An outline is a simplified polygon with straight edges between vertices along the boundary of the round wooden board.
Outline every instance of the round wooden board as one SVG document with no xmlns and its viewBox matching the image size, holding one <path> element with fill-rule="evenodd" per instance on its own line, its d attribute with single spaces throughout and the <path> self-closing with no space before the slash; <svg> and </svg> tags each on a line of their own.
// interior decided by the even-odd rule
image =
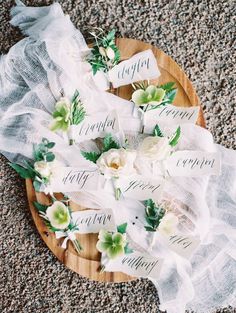
<svg viewBox="0 0 236 313">
<path fill-rule="evenodd" d="M 60 247 L 63 239 L 57 240 L 53 233 L 49 233 L 38 213 L 34 207 L 33 202 L 37 200 L 39 202 L 43 204 L 49 204 L 49 200 L 46 195 L 39 193 L 35 193 L 31 180 L 26 179 L 27 194 L 31 213 L 37 229 L 47 246 L 62 263 L 70 269 L 92 280 L 107 282 L 123 282 L 131 280 L 136 278 L 134 278 L 119 272 L 112 273 L 106 272 L 100 273 L 100 254 L 95 247 L 97 240 L 97 234 L 77 235 L 83 247 L 82 253 L 78 255 L 70 242 L 66 251 Z M 191 106 L 200 106 L 200 103 L 196 93 L 191 83 L 179 66 L 168 56 L 161 50 L 146 43 L 131 39 L 122 38 L 115 40 L 121 52 L 121 60 L 127 59 L 137 53 L 151 48 L 157 60 L 161 75 L 154 83 L 162 84 L 168 82 L 175 82 L 178 89 L 178 92 L 174 102 L 175 105 L 190 107 Z M 117 89 L 114 93 L 119 96 L 125 99 L 131 99 L 132 86 L 128 85 Z M 205 123 L 202 110 L 201 108 L 200 111 L 197 124 L 205 128 Z M 85 209 L 73 203 L 69 204 L 73 210 L 85 210 Z M 56 196 L 60 199 L 60 194 Z"/>
</svg>

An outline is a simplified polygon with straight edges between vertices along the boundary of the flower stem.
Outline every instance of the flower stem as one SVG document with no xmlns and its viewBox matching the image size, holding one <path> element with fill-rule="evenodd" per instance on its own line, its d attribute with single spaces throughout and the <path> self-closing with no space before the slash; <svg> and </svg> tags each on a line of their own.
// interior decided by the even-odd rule
<svg viewBox="0 0 236 313">
<path fill-rule="evenodd" d="M 118 200 L 120 199 L 121 193 L 121 189 L 119 188 L 115 188 L 115 199 Z"/>
<path fill-rule="evenodd" d="M 82 250 L 83 250 L 82 247 L 77 239 L 76 239 L 71 242 L 73 243 L 75 250 L 76 250 L 79 255 Z"/>
</svg>

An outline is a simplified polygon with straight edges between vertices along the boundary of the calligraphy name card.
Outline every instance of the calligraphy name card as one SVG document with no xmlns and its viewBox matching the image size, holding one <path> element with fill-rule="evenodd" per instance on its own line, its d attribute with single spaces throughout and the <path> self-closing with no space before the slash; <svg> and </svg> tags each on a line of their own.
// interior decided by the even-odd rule
<svg viewBox="0 0 236 313">
<path fill-rule="evenodd" d="M 119 120 L 117 114 L 115 110 L 114 110 L 110 112 L 106 112 L 98 113 L 94 116 L 87 116 L 83 122 L 81 124 L 77 125 L 72 125 L 70 131 L 71 129 L 71 137 L 77 142 L 81 142 L 85 140 L 94 139 L 95 139 L 99 137 L 104 137 L 107 133 L 116 134 L 120 129 L 119 124 Z"/>
<path fill-rule="evenodd" d="M 158 122 L 163 122 L 171 124 L 175 123 L 176 124 L 194 123 L 195 124 L 197 120 L 199 112 L 199 106 L 191 107 L 187 108 L 183 107 L 179 107 L 172 105 L 166 105 L 166 106 L 145 112 L 145 118 L 146 124 L 145 131 L 149 132 L 149 127 L 152 130 Z"/>
<path fill-rule="evenodd" d="M 160 72 L 158 68 L 156 59 L 151 49 L 141 52 L 113 67 L 108 73 L 109 79 L 112 83 L 114 88 L 125 85 L 133 83 L 141 80 L 154 79 L 160 76 Z"/>
<path fill-rule="evenodd" d="M 119 178 L 119 185 L 124 196 L 124 197 L 128 197 L 133 198 L 139 200 L 145 200 L 151 198 L 157 201 L 160 197 L 162 192 L 164 182 L 163 179 L 155 180 L 157 179 L 151 179 L 144 177 L 140 175 L 135 175 L 129 178 Z"/>
<path fill-rule="evenodd" d="M 165 162 L 165 164 L 167 171 L 170 176 L 179 176 L 196 177 L 204 175 L 219 175 L 221 166 L 220 155 L 217 153 L 210 153 L 202 151 L 177 151 L 170 156 Z"/>
<path fill-rule="evenodd" d="M 78 232 L 82 234 L 91 233 L 97 233 L 101 230 L 99 229 L 104 229 L 108 231 L 116 231 L 116 227 L 114 217 L 112 211 L 109 209 L 104 209 L 100 210 L 93 210 L 77 211 L 72 213 L 72 217 L 74 222 L 78 225 L 79 230 Z"/>
<path fill-rule="evenodd" d="M 186 258 L 190 258 L 195 249 L 197 248 L 200 243 L 200 241 L 199 236 L 188 236 L 180 234 L 174 234 L 165 239 L 165 240 L 169 248 L 181 256 L 185 257 Z"/>
<path fill-rule="evenodd" d="M 82 169 L 71 167 L 61 167 L 56 169 L 50 181 L 50 187 L 48 188 L 54 192 L 69 192 L 87 190 L 97 190 L 98 188 L 99 178 L 99 174 L 96 169 Z"/>
<path fill-rule="evenodd" d="M 161 268 L 163 261 L 162 259 L 158 259 L 145 254 L 143 254 L 139 252 L 133 252 L 133 253 L 119 257 L 113 260 L 109 260 L 109 261 L 105 266 L 105 270 L 111 272 L 121 271 L 122 272 L 132 276 L 139 277 L 149 277 L 157 279 L 159 278 Z"/>
</svg>

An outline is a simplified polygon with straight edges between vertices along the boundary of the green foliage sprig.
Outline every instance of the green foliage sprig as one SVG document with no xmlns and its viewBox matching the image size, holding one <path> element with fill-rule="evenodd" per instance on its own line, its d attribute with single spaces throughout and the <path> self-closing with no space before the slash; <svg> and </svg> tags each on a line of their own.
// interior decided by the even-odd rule
<svg viewBox="0 0 236 313">
<path fill-rule="evenodd" d="M 148 224 L 148 226 L 145 226 L 146 231 L 155 232 L 157 229 L 160 223 L 166 212 L 163 208 L 156 206 L 155 202 L 151 199 L 149 199 L 145 201 L 145 217 L 146 221 Z"/>
<path fill-rule="evenodd" d="M 91 64 L 93 73 L 95 75 L 99 70 L 106 72 L 119 62 L 120 58 L 120 52 L 118 48 L 115 43 L 115 30 L 110 31 L 108 34 L 104 34 L 106 33 L 100 29 L 99 28 L 100 32 L 101 33 L 97 34 L 94 32 L 89 33 L 93 36 L 93 37 L 95 41 L 91 50 L 91 54 L 88 56 L 87 61 Z"/>
<path fill-rule="evenodd" d="M 49 150 L 53 148 L 56 144 L 53 142 L 49 142 L 49 140 L 45 138 L 43 138 L 41 143 L 33 146 L 33 154 L 34 162 L 24 161 L 25 167 L 22 166 L 15 163 L 9 163 L 9 164 L 22 178 L 26 179 L 28 178 L 33 180 L 33 185 L 36 191 L 39 192 L 42 184 L 47 184 L 49 181 L 49 177 L 43 177 L 34 167 L 35 163 L 38 162 L 44 161 L 45 162 L 50 162 L 54 161 L 55 157 L 55 155 L 50 151 Z"/>
</svg>

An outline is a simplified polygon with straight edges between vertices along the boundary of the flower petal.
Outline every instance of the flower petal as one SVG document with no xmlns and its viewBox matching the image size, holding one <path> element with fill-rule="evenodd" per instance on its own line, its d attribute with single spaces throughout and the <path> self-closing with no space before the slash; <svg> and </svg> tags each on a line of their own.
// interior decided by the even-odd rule
<svg viewBox="0 0 236 313">
<path fill-rule="evenodd" d="M 111 245 L 112 244 L 105 242 L 101 242 L 103 241 L 99 240 L 96 245 L 97 250 L 100 252 L 106 252 L 107 250 Z"/>
<path fill-rule="evenodd" d="M 132 95 L 132 100 L 136 105 L 140 105 L 144 104 L 148 102 L 147 98 L 148 94 L 143 90 L 141 89 L 137 89 L 139 90 L 134 91 Z"/>
<path fill-rule="evenodd" d="M 112 234 L 109 232 L 103 229 L 101 229 L 98 236 L 98 239 L 102 241 L 103 242 L 112 243 Z"/>
<path fill-rule="evenodd" d="M 165 90 L 161 88 L 157 88 L 156 91 L 155 97 L 152 99 L 155 101 L 160 102 L 162 101 L 164 97 L 166 92 L 165 91 Z"/>
<path fill-rule="evenodd" d="M 124 254 L 124 247 L 120 245 L 116 246 L 112 246 L 108 248 L 106 252 L 107 252 L 107 256 L 111 259 L 113 259 L 119 256 Z"/>
</svg>

